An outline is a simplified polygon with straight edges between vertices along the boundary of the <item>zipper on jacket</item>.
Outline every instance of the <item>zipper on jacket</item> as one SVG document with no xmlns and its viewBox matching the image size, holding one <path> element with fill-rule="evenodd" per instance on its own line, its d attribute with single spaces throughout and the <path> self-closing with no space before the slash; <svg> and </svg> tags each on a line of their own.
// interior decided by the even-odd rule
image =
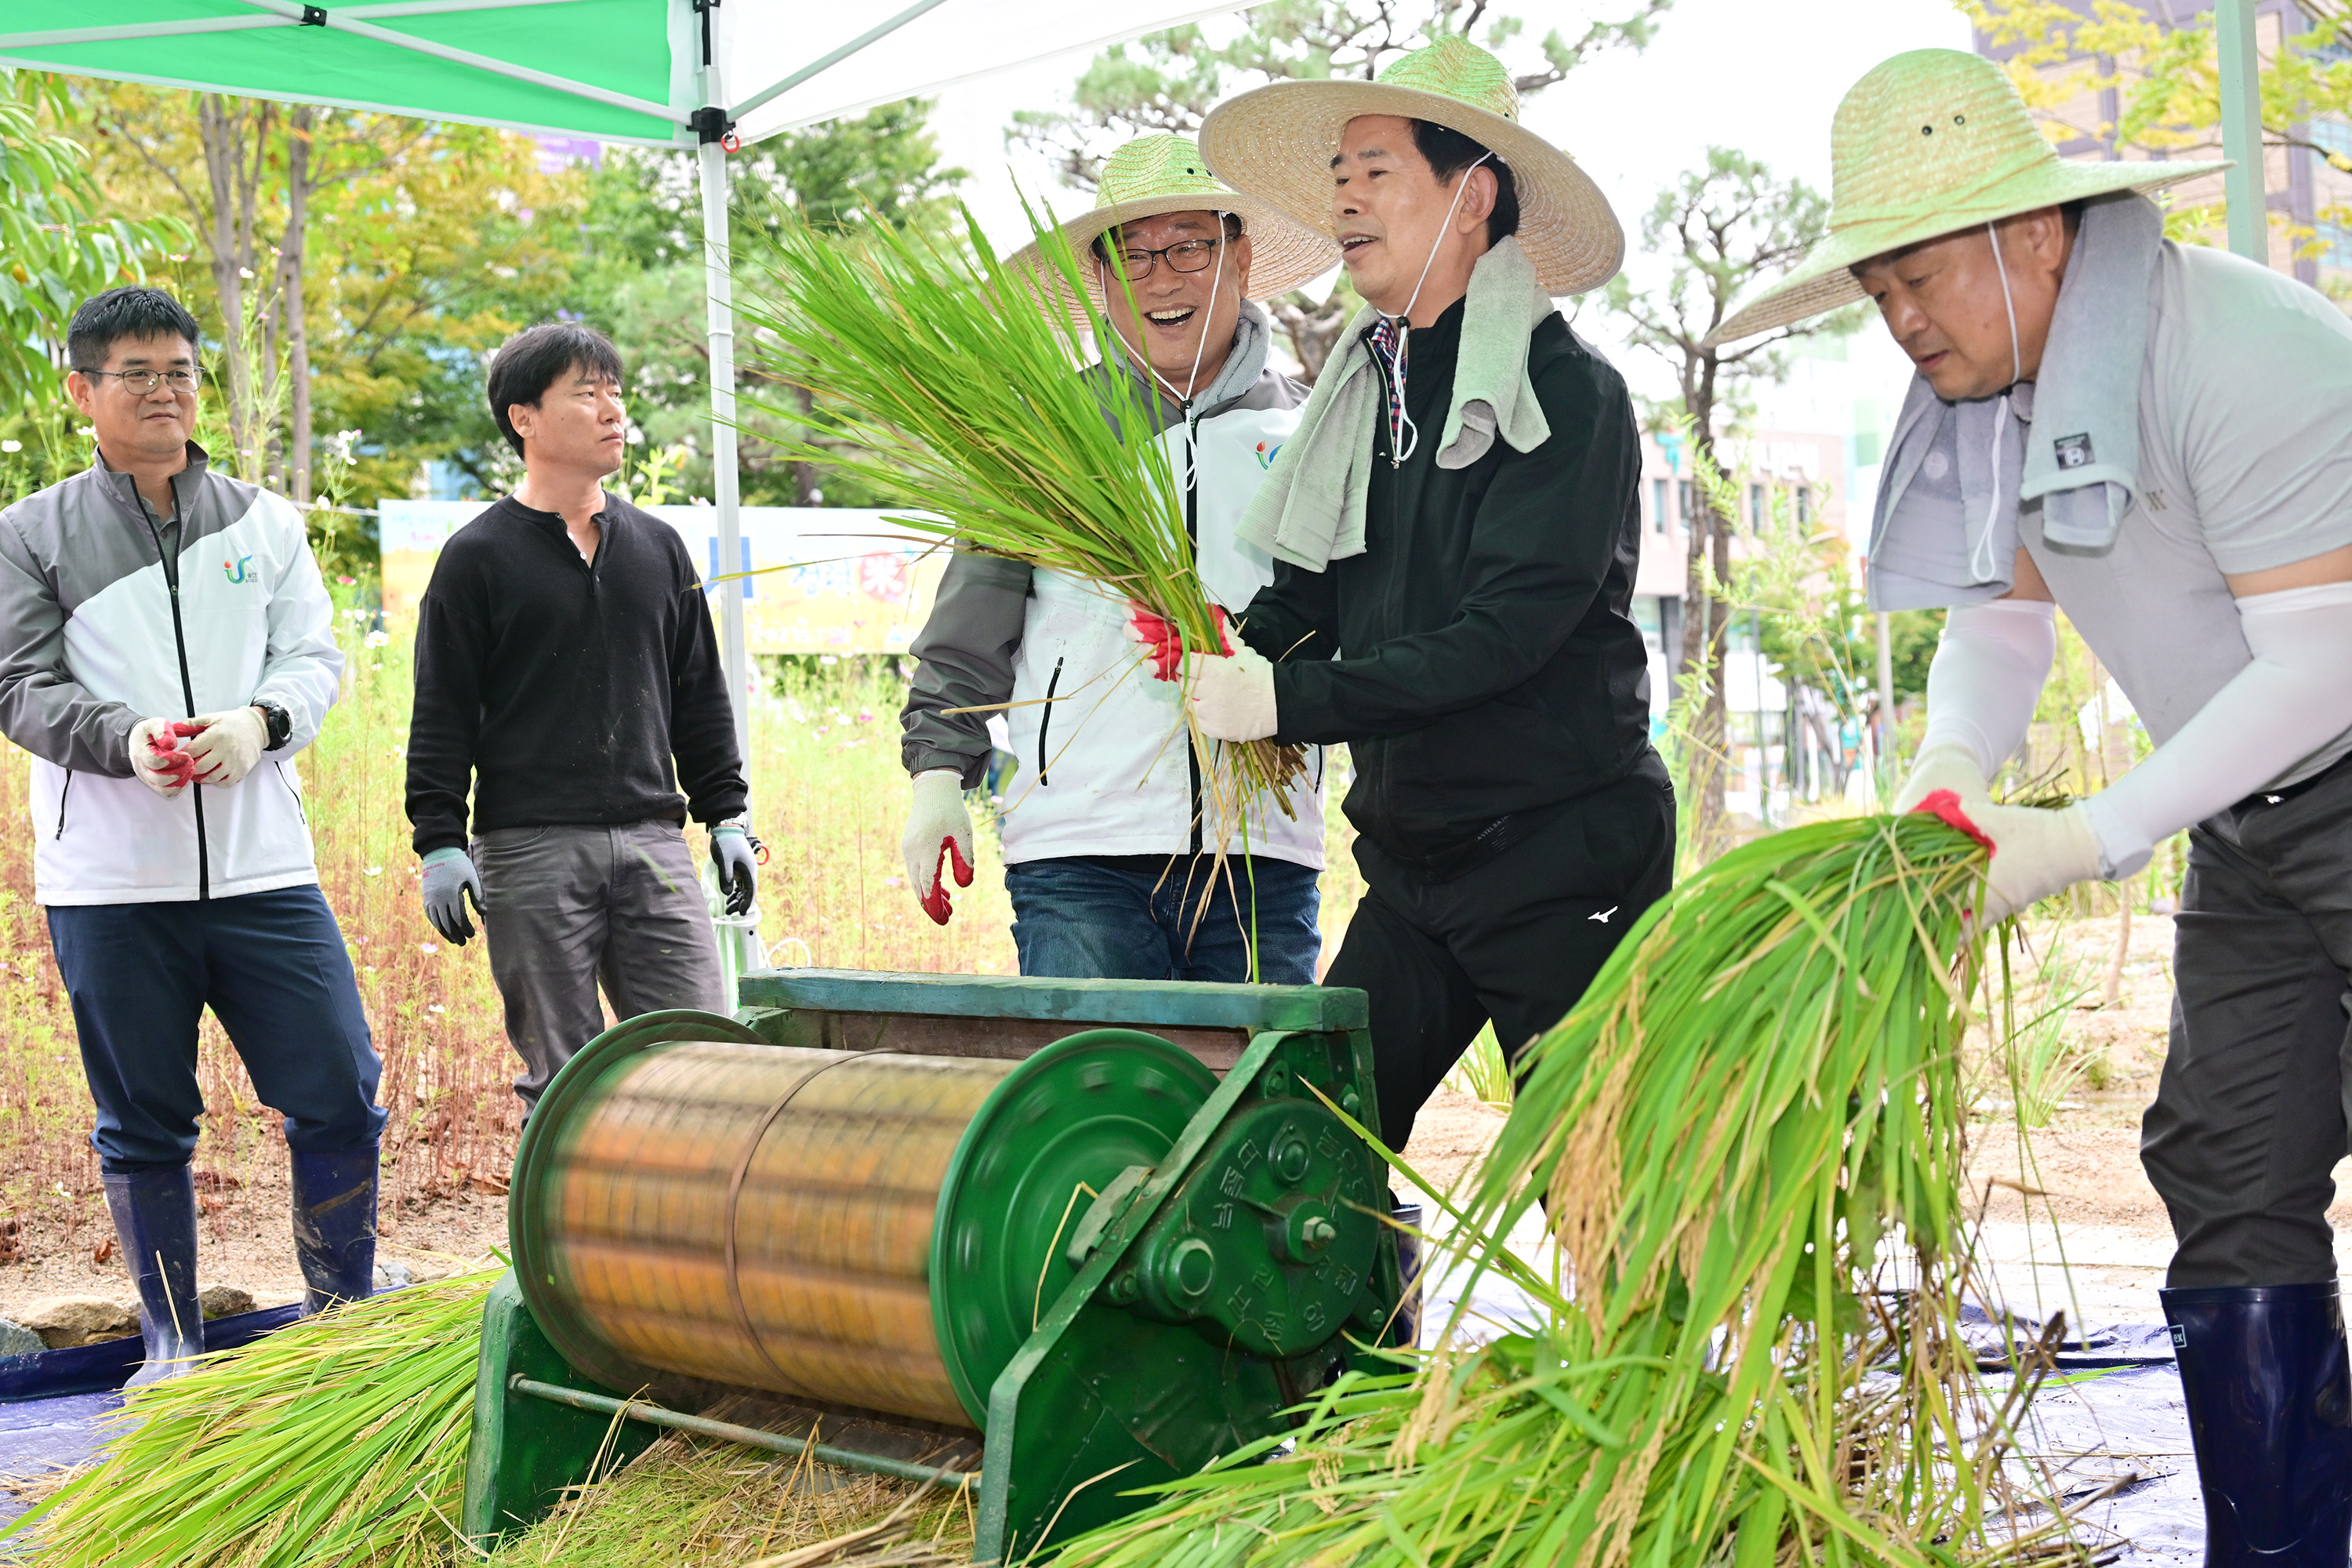
<svg viewBox="0 0 2352 1568">
<path fill-rule="evenodd" d="M 1038 787 L 1044 787 L 1048 784 L 1047 772 L 1049 755 L 1047 746 L 1054 701 L 1065 659 L 1057 657 L 1043 706 L 1045 710 L 1041 716 L 1038 746 Z"/>
<path fill-rule="evenodd" d="M 74 776 L 74 771 L 68 767 L 65 772 L 64 783 L 60 794 L 58 818 L 54 838 L 61 840 L 67 819 L 67 804 Z"/>
<path fill-rule="evenodd" d="M 149 508 L 141 506 L 158 552 L 159 561 L 164 568 L 171 605 L 175 645 L 188 719 L 194 718 L 194 702 L 184 626 L 179 574 L 176 563 L 163 560 L 163 540 Z M 189 785 L 194 807 L 199 861 L 199 900 L 209 900 L 209 862 L 206 828 L 201 784 Z M 180 518 L 183 542 L 190 523 L 180 504 L 175 475 L 169 481 L 173 492 L 175 516 Z"/>
<path fill-rule="evenodd" d="M 285 773 L 285 764 L 281 762 L 273 763 L 282 783 L 297 805 L 299 818 L 307 828 L 307 810 L 299 792 L 288 778 Z"/>
<path fill-rule="evenodd" d="M 1198 546 L 1197 521 L 1198 495 L 1197 476 L 1197 417 L 1189 400 L 1181 405 L 1187 431 L 1185 521 L 1187 539 L 1194 552 L 1194 574 L 1198 579 L 1197 555 Z M 1203 802 L 1202 782 L 1197 749 L 1189 743 L 1184 748 L 1187 761 L 1191 807 L 1191 854 L 1198 856 L 1203 851 Z"/>
</svg>

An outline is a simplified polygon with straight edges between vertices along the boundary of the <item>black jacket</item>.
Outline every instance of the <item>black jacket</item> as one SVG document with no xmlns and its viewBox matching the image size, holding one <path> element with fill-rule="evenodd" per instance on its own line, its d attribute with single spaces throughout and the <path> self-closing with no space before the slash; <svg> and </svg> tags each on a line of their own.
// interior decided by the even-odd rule
<svg viewBox="0 0 2352 1568">
<path fill-rule="evenodd" d="M 1626 387 L 1615 369 L 1552 315 L 1534 329 L 1528 370 L 1552 436 L 1530 452 L 1517 454 L 1500 439 L 1472 467 L 1449 471 L 1435 465 L 1456 362 L 1463 308 L 1459 301 L 1433 325 L 1411 333 L 1405 407 L 1421 432 L 1411 458 L 1392 468 L 1386 419 L 1381 419 L 1366 513 L 1366 551 L 1315 573 L 1284 563 L 1245 616 L 1244 638 L 1276 664 L 1278 740 L 1350 744 L 1356 776 L 1344 807 L 1358 830 L 1394 858 L 1438 876 L 1467 869 L 1517 837 L 1528 815 L 1611 784 L 1652 763 L 1646 653 L 1630 608 L 1638 559 L 1639 432 Z"/>
<path fill-rule="evenodd" d="M 441 552 L 423 601 L 417 638 L 405 800 L 418 855 L 467 844 L 469 781 L 475 831 L 556 825 L 615 825 L 660 818 L 716 822 L 741 812 L 749 797 L 715 631 L 693 563 L 675 529 L 617 498 L 608 498 L 593 569 L 570 541 L 560 515 L 526 509 L 509 496 L 454 533 Z"/>
</svg>

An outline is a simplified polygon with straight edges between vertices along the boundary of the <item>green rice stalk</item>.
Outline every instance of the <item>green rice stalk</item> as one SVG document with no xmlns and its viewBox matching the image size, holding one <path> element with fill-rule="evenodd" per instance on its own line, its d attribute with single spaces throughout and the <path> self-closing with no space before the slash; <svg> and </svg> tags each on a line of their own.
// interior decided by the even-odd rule
<svg viewBox="0 0 2352 1568">
<path fill-rule="evenodd" d="M 1982 874 L 1982 851 L 1942 822 L 1917 816 L 1823 822 L 1759 840 L 1717 860 L 1651 910 L 1569 1017 L 1537 1042 L 1508 1121 L 1457 1218 L 1475 1269 L 1503 1271 L 1543 1306 L 1542 1321 L 1482 1346 L 1470 1344 L 1460 1308 L 1438 1347 L 1384 1376 L 1345 1376 L 1307 1410 L 1286 1454 L 1271 1440 L 1168 1488 L 1148 1510 L 1074 1542 L 1063 1563 L 1203 1568 L 1242 1564 L 1579 1564 L 1582 1568 L 2011 1563 L 2075 1557 L 2062 1521 L 2012 1526 L 2019 1504 L 2050 1502 L 2004 1468 L 2033 1369 L 2000 1405 L 1990 1400 L 1955 1331 L 1968 1273 L 1962 1237 L 1960 1050 L 1978 945 L 1962 924 L 1960 898 Z M 1548 1277 L 1510 1254 L 1501 1240 L 1539 1201 L 1559 1249 Z M 1898 1235 L 1906 1290 L 1876 1289 L 1879 1241 Z"/>
<path fill-rule="evenodd" d="M 8 1528 L 34 1541 L 41 1568 L 80 1568 L 80 1564 L 169 1563 L 178 1568 L 415 1568 L 448 1562 L 457 1539 L 484 1301 L 501 1268 L 394 1291 L 304 1320 L 237 1350 L 214 1355 L 194 1373 L 132 1391 L 111 1422 L 107 1457 Z"/>
<path fill-rule="evenodd" d="M 765 280 L 739 303 L 739 315 L 758 329 L 754 365 L 773 380 L 810 394 L 824 437 L 788 447 L 787 457 L 830 465 L 907 501 L 889 521 L 961 549 L 1006 556 L 1089 580 L 1116 599 L 1135 601 L 1175 625 L 1190 650 L 1219 647 L 1210 598 L 1199 576 L 1167 451 L 1153 437 L 1156 395 L 1129 375 L 1087 364 L 1086 333 L 1065 302 L 1085 297 L 1078 258 L 1048 216 L 1028 214 L 1047 262 L 1045 277 L 1006 265 L 965 213 L 968 245 L 878 223 L 848 237 L 788 226 L 772 238 Z M 1186 730 L 1202 765 L 1204 832 L 1220 847 L 1243 829 L 1247 803 L 1263 791 L 1288 816 L 1305 775 L 1301 752 L 1261 741 L 1229 746 L 1201 734 L 1185 704 Z M 1108 695 L 1108 689 L 1057 693 L 1083 715 Z M 809 420 L 797 407 L 776 410 L 793 424 Z"/>
</svg>

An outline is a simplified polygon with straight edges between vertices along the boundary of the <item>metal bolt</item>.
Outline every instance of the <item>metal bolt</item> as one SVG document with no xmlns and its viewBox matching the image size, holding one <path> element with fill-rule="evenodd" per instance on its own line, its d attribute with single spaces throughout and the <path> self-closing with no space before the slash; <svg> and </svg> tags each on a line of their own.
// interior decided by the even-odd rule
<svg viewBox="0 0 2352 1568">
<path fill-rule="evenodd" d="M 1302 1238 L 1307 1247 L 1319 1249 L 1337 1238 L 1337 1230 L 1328 1219 L 1318 1216 L 1307 1220 L 1302 1229 Z"/>
<path fill-rule="evenodd" d="M 1311 1153 L 1304 1139 L 1294 1134 L 1276 1144 L 1271 1163 L 1277 1178 L 1286 1184 L 1295 1185 L 1301 1182 L 1308 1173 L 1311 1161 Z"/>
<path fill-rule="evenodd" d="M 1108 1294 L 1113 1303 L 1124 1306 L 1133 1302 L 1138 1296 L 1139 1287 L 1136 1278 L 1130 1273 L 1123 1273 L 1115 1277 L 1110 1283 Z"/>
</svg>

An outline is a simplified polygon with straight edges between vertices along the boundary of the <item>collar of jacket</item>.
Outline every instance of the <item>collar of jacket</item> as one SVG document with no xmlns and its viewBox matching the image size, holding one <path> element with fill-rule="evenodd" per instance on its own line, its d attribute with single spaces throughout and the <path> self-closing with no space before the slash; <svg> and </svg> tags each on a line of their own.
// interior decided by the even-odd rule
<svg viewBox="0 0 2352 1568">
<path fill-rule="evenodd" d="M 1241 300 L 1233 345 L 1216 378 L 1193 399 L 1195 419 L 1213 418 L 1249 394 L 1263 377 L 1269 366 L 1272 328 L 1261 306 L 1245 298 Z M 1102 349 L 1104 364 L 1155 394 L 1160 431 L 1177 424 L 1182 417 L 1182 405 L 1126 352 L 1125 345 L 1107 321 L 1097 323 L 1097 338 Z"/>
<path fill-rule="evenodd" d="M 128 519 L 146 527 L 149 516 L 136 488 L 135 475 L 110 467 L 94 446 L 92 464 L 82 476 L 86 483 L 106 494 Z M 192 440 L 185 445 L 186 465 L 180 474 L 173 476 L 184 527 L 195 493 L 209 469 L 209 453 Z M 191 482 L 183 491 L 176 481 L 184 478 Z"/>
</svg>

